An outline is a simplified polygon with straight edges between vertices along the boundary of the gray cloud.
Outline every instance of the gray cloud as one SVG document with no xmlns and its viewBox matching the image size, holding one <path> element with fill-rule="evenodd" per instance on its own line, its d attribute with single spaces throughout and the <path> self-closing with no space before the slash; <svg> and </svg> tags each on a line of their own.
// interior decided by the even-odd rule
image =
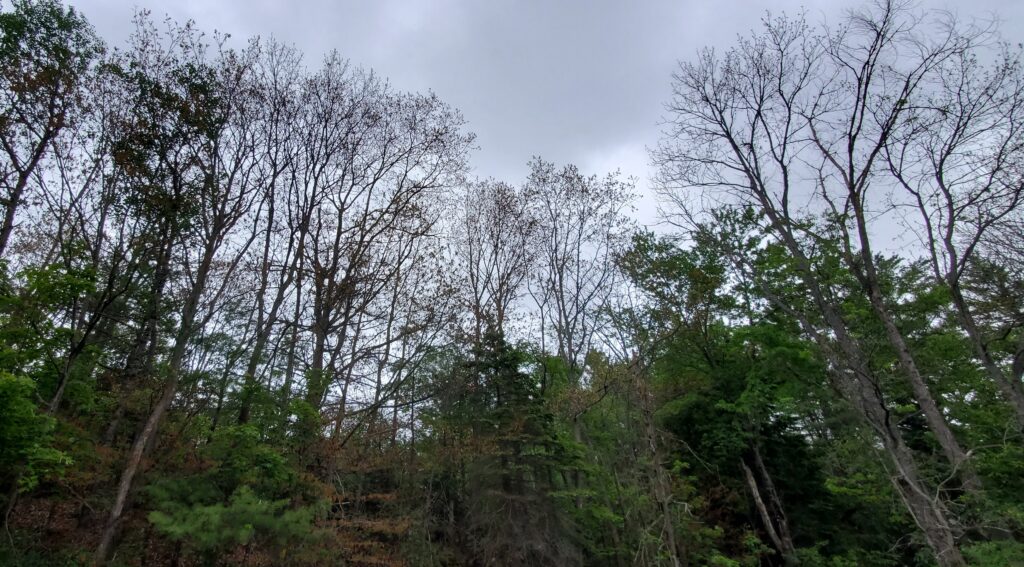
<svg viewBox="0 0 1024 567">
<path fill-rule="evenodd" d="M 617 169 L 639 178 L 645 190 L 650 175 L 645 148 L 657 143 L 662 106 L 670 94 L 670 75 L 677 60 L 689 58 L 702 46 L 728 47 L 737 35 L 757 26 L 765 11 L 794 13 L 804 6 L 811 20 L 836 19 L 842 10 L 857 3 L 824 1 L 668 0 L 425 0 L 421 1 L 239 0 L 183 0 L 172 2 L 140 0 L 135 6 L 180 20 L 194 19 L 202 30 L 220 30 L 242 40 L 253 35 L 272 36 L 302 48 L 311 65 L 333 48 L 359 65 L 373 68 L 401 90 L 432 90 L 464 113 L 481 146 L 473 159 L 476 174 L 518 181 L 525 173 L 527 160 L 534 154 L 559 163 L 574 162 L 593 174 Z M 1024 40 L 1024 3 L 1019 0 L 923 1 L 923 6 L 950 10 L 963 17 L 1001 16 L 1005 38 L 1015 42 Z M 130 34 L 133 4 L 111 0 L 80 0 L 71 2 L 85 14 L 105 38 L 116 44 Z M 640 207 L 641 216 L 650 218 L 654 210 L 648 202 Z"/>
</svg>

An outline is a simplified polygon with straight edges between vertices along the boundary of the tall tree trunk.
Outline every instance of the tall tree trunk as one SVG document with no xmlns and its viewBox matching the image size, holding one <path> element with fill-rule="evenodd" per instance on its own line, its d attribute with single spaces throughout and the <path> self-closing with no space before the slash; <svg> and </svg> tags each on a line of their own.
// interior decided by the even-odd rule
<svg viewBox="0 0 1024 567">
<path fill-rule="evenodd" d="M 753 499 L 766 531 L 774 546 L 782 557 L 786 565 L 795 565 L 799 564 L 796 552 L 782 504 L 770 475 L 765 466 L 757 445 L 753 444 L 750 449 L 749 456 L 757 473 L 756 477 L 744 458 L 739 460 Z"/>
<path fill-rule="evenodd" d="M 740 458 L 740 463 L 748 487 L 764 528 L 775 549 L 785 558 L 787 564 L 790 564 L 790 557 L 787 552 L 786 547 L 776 530 L 771 516 L 760 494 L 759 488 L 755 478 L 750 468 L 744 460 Z"/>
<path fill-rule="evenodd" d="M 764 463 L 759 447 L 755 444 L 752 451 L 753 461 L 764 489 L 769 505 L 773 512 L 779 535 L 785 549 L 783 553 L 787 556 L 787 560 L 793 564 L 799 563 L 796 557 L 795 547 L 789 527 L 789 523 L 780 497 L 776 489 L 775 484 Z"/>
<path fill-rule="evenodd" d="M 241 397 L 241 405 L 238 420 L 239 425 L 249 422 L 253 400 L 257 386 L 256 379 L 256 373 L 270 339 L 274 327 L 277 323 L 279 310 L 283 304 L 290 286 L 297 276 L 299 257 L 303 251 L 300 245 L 296 258 L 290 266 L 287 274 L 279 284 L 269 312 L 264 318 L 262 311 L 264 306 L 263 296 L 268 286 L 269 274 L 264 272 L 261 276 L 261 282 L 258 290 L 259 298 L 257 302 L 258 316 L 255 341 L 245 372 Z M 269 269 L 270 230 L 268 228 L 264 249 L 263 259 L 264 271 Z M 273 207 L 271 207 L 270 218 L 273 219 Z M 298 307 L 296 313 L 296 324 L 298 320 Z"/>
<path fill-rule="evenodd" d="M 303 273 L 301 264 L 302 256 L 300 255 L 297 260 L 300 264 L 297 270 L 295 292 L 295 303 L 292 317 L 286 364 L 284 382 L 281 389 L 280 410 L 284 422 L 287 422 L 290 411 L 289 406 L 291 399 L 296 367 L 300 323 L 302 314 Z"/>
<path fill-rule="evenodd" d="M 930 430 L 938 443 L 946 459 L 960 475 L 965 489 L 974 493 L 981 489 L 981 482 L 968 462 L 968 456 L 953 433 L 919 369 L 907 343 L 883 297 L 878 274 L 867 238 L 866 224 L 858 207 L 857 221 L 862 243 L 860 259 L 863 264 L 863 271 L 852 266 L 854 273 L 867 289 L 870 305 L 884 327 L 887 340 L 895 352 L 901 368 L 911 387 L 912 394 L 920 409 Z"/>
<path fill-rule="evenodd" d="M 658 434 L 654 418 L 653 400 L 638 366 L 639 361 L 633 361 L 633 369 L 634 387 L 638 395 L 644 436 L 645 449 L 651 462 L 651 480 L 654 497 L 659 509 L 662 537 L 672 567 L 686 567 L 688 563 L 686 553 L 681 541 L 677 540 L 676 527 L 672 511 L 672 495 L 671 482 L 662 462 L 661 452 L 658 441 Z"/>
<path fill-rule="evenodd" d="M 131 490 L 145 451 L 154 439 L 163 417 L 170 406 L 176 394 L 181 371 L 188 345 L 192 336 L 196 313 L 209 273 L 216 247 L 215 241 L 208 241 L 198 268 L 192 288 L 184 306 L 173 349 L 167 367 L 167 377 L 160 399 L 154 407 L 132 445 L 118 484 L 118 488 L 112 508 L 93 559 L 93 564 L 99 566 L 107 563 Z"/>
<path fill-rule="evenodd" d="M 921 530 L 941 567 L 957 567 L 965 565 L 948 518 L 948 511 L 942 502 L 930 496 L 921 480 L 912 451 L 905 445 L 900 432 L 892 417 L 875 376 L 865 362 L 867 358 L 854 338 L 850 334 L 837 306 L 827 298 L 808 259 L 783 219 L 766 203 L 765 211 L 783 242 L 796 261 L 798 270 L 804 278 L 808 291 L 832 336 L 828 338 L 803 315 L 765 286 L 761 287 L 771 302 L 796 318 L 805 332 L 813 338 L 830 364 L 830 374 L 836 388 L 855 409 L 881 442 L 886 455 L 895 468 L 891 480 L 908 510 Z"/>
<path fill-rule="evenodd" d="M 962 326 L 968 337 L 977 355 L 990 379 L 994 382 L 1013 409 L 1019 430 L 1024 431 L 1024 386 L 1019 372 L 1015 372 L 1008 376 L 996 362 L 991 354 L 968 304 L 962 293 L 958 282 L 951 281 L 947 283 Z M 1024 365 L 1020 366 L 1024 371 Z"/>
</svg>

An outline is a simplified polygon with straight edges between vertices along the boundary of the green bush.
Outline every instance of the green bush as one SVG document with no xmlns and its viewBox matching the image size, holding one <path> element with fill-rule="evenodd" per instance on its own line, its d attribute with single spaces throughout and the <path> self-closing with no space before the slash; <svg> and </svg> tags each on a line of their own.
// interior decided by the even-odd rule
<svg viewBox="0 0 1024 567">
<path fill-rule="evenodd" d="M 251 544 L 276 546 L 291 545 L 307 540 L 315 535 L 313 522 L 317 509 L 316 505 L 303 505 L 305 489 L 289 462 L 274 449 L 262 443 L 258 432 L 252 425 L 220 429 L 202 454 L 207 460 L 208 468 L 196 474 L 170 477 L 153 483 L 146 489 L 153 509 L 147 517 L 157 530 L 174 540 L 184 542 L 209 561 L 237 546 Z"/>
<path fill-rule="evenodd" d="M 34 400 L 36 389 L 32 380 L 0 371 L 0 477 L 5 485 L 16 478 L 20 489 L 27 490 L 36 486 L 41 478 L 49 474 L 60 472 L 70 461 L 67 455 L 51 446 L 53 428 L 55 423 L 53 419 L 40 413 Z"/>
</svg>

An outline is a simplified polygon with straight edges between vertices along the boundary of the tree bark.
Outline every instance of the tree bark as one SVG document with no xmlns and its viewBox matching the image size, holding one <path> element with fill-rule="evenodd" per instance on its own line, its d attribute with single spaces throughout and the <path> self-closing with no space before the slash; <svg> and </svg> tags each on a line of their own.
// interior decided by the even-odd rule
<svg viewBox="0 0 1024 567">
<path fill-rule="evenodd" d="M 860 244 L 859 258 L 862 266 L 853 261 L 849 235 L 844 226 L 846 258 L 852 272 L 866 289 L 871 307 L 882 324 L 889 344 L 893 349 L 911 389 L 913 396 L 947 461 L 960 475 L 965 490 L 976 494 L 981 488 L 981 482 L 968 462 L 968 456 L 953 433 L 919 369 L 918 365 L 883 296 L 878 272 L 870 243 L 861 194 L 855 187 L 849 187 L 849 192 L 854 211 L 854 216 Z"/>
<path fill-rule="evenodd" d="M 759 447 L 755 443 L 751 449 L 751 457 L 767 499 L 771 519 L 775 524 L 780 544 L 779 550 L 787 565 L 795 565 L 799 564 L 788 521 L 780 498 L 776 489 L 775 484 L 764 463 Z"/>
<path fill-rule="evenodd" d="M 654 498 L 658 505 L 661 518 L 662 534 L 668 552 L 670 564 L 674 567 L 686 567 L 688 563 L 685 548 L 677 538 L 676 529 L 671 507 L 672 497 L 671 482 L 661 460 L 661 452 L 658 446 L 658 434 L 654 419 L 654 411 L 650 394 L 637 367 L 638 361 L 633 362 L 634 385 L 639 398 L 646 448 L 651 464 L 651 479 Z"/>
<path fill-rule="evenodd" d="M 133 443 L 119 481 L 118 488 L 112 508 L 93 559 L 93 564 L 97 566 L 105 565 L 113 546 L 125 508 L 145 451 L 154 438 L 165 414 L 174 399 L 188 344 L 192 336 L 195 317 L 215 253 L 216 245 L 213 241 L 208 241 L 196 275 L 195 282 L 183 308 L 181 320 L 168 366 L 168 374 L 161 397 L 152 410 L 140 432 Z"/>
<path fill-rule="evenodd" d="M 756 508 L 761 519 L 762 524 L 769 538 L 776 549 L 785 559 L 787 564 L 790 564 L 789 556 L 787 552 L 786 547 L 776 530 L 771 516 L 760 494 L 757 482 L 751 470 L 744 460 L 740 458 L 740 463 L 746 481 Z"/>
<path fill-rule="evenodd" d="M 1019 431 L 1024 431 L 1024 385 L 1021 381 L 1021 374 L 1024 369 L 1024 364 L 1020 364 L 1020 370 L 1007 375 L 994 360 L 980 331 L 969 306 L 961 291 L 958 282 L 947 282 L 955 306 L 962 326 L 967 335 L 977 355 L 990 379 L 994 382 L 1013 409 Z M 1016 359 L 1014 367 L 1018 366 Z"/>
<path fill-rule="evenodd" d="M 829 371 L 836 388 L 855 409 L 881 442 L 889 461 L 895 468 L 891 480 L 908 510 L 921 530 L 941 567 L 959 567 L 965 565 L 947 516 L 948 511 L 942 502 L 931 497 L 921 481 L 912 451 L 904 444 L 901 433 L 889 414 L 888 406 L 873 374 L 866 363 L 866 357 L 854 338 L 850 335 L 837 307 L 827 299 L 820 286 L 808 259 L 776 210 L 766 207 L 766 212 L 778 234 L 796 261 L 798 270 L 803 276 L 812 299 L 835 340 L 829 340 L 804 316 L 763 286 L 766 295 L 773 304 L 796 317 L 802 328 L 815 340 L 831 367 Z"/>
</svg>

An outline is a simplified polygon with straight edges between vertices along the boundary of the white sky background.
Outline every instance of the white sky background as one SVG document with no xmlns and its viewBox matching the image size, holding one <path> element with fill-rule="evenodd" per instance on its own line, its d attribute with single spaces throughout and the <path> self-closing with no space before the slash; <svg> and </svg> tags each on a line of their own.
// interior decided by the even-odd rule
<svg viewBox="0 0 1024 567">
<path fill-rule="evenodd" d="M 226 32 L 241 43 L 253 35 L 271 36 L 302 49 L 308 66 L 315 68 L 324 54 L 334 48 L 356 65 L 374 69 L 400 91 L 435 91 L 443 100 L 462 111 L 480 146 L 471 159 L 475 175 L 519 183 L 526 177 L 528 160 L 536 154 L 557 164 L 576 163 L 584 172 L 601 175 L 616 169 L 638 178 L 642 197 L 636 211 L 641 223 L 657 222 L 646 148 L 656 145 L 660 135 L 659 121 L 670 95 L 671 75 L 679 59 L 691 59 L 701 46 L 729 47 L 738 35 L 757 27 L 766 10 L 794 14 L 804 7 L 811 22 L 836 21 L 844 10 L 864 2 L 845 0 L 519 0 L 184 0 L 170 1 L 70 0 L 70 4 L 81 10 L 109 44 L 120 45 L 131 31 L 134 8 L 149 9 L 157 20 L 167 15 L 180 21 L 194 19 L 201 30 Z M 1024 41 L 1024 0 L 920 0 L 920 7 L 946 9 L 964 19 L 998 17 L 1004 38 L 1015 43 Z"/>
</svg>

